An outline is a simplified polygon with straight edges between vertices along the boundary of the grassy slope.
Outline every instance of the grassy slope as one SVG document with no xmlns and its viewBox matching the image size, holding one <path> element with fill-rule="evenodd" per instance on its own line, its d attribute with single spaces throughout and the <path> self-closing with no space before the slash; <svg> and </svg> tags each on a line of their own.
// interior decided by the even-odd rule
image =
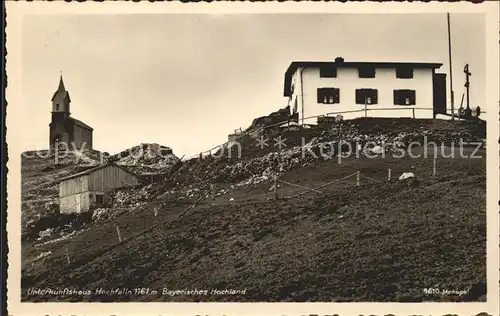
<svg viewBox="0 0 500 316">
<path fill-rule="evenodd" d="M 185 205 L 174 201 L 152 201 L 147 207 L 122 216 L 109 223 L 101 224 L 69 240 L 26 251 L 26 257 L 33 257 L 44 251 L 53 251 L 50 256 L 32 266 L 26 265 L 22 287 L 71 287 L 79 289 L 149 287 L 153 289 L 216 288 L 248 289 L 245 296 L 180 296 L 98 297 L 94 296 L 28 297 L 23 293 L 23 300 L 134 300 L 157 301 L 187 300 L 260 301 L 264 300 L 325 301 L 340 300 L 365 301 L 398 300 L 405 301 L 433 299 L 444 300 L 484 300 L 486 278 L 485 265 L 486 256 L 485 243 L 485 159 L 443 159 L 439 161 L 437 177 L 431 177 L 432 160 L 388 159 L 349 159 L 338 165 L 336 161 L 328 161 L 288 172 L 282 179 L 314 187 L 360 170 L 362 174 L 383 181 L 390 166 L 395 176 L 407 171 L 413 171 L 422 182 L 419 188 L 408 188 L 404 183 L 371 183 L 363 178 L 361 187 L 355 188 L 355 178 L 326 188 L 322 194 L 310 194 L 291 200 L 270 201 L 269 182 L 232 192 L 233 202 L 226 195 L 206 202 L 179 219 L 174 216 L 185 209 Z M 153 226 L 152 208 L 153 204 L 161 206 L 159 226 L 124 244 L 116 246 L 116 223 L 120 226 L 122 236 L 129 237 Z M 436 287 L 454 290 L 470 289 L 466 297 L 427 297 L 422 290 L 427 287 Z M 280 194 L 287 195 L 302 191 L 299 189 L 281 187 Z M 64 248 L 68 248 L 74 263 L 67 268 Z"/>
<path fill-rule="evenodd" d="M 38 214 L 44 215 L 52 213 L 58 208 L 58 185 L 55 180 L 92 167 L 97 161 L 88 161 L 84 158 L 79 160 L 73 157 L 68 156 L 60 159 L 60 164 L 56 166 L 54 155 L 50 155 L 45 151 L 40 151 L 40 155 L 35 155 L 35 152 L 27 153 L 27 157 L 21 157 L 22 168 L 21 172 L 22 178 L 22 219 L 23 227 L 31 220 L 35 219 Z"/>
</svg>

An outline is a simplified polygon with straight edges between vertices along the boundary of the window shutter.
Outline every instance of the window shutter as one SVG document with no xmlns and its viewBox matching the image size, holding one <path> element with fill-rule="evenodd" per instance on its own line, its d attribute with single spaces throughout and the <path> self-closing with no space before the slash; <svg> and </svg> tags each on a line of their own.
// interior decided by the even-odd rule
<svg viewBox="0 0 500 316">
<path fill-rule="evenodd" d="M 411 90 L 409 91 L 410 103 L 411 105 L 415 105 L 416 103 L 416 95 L 415 90 Z"/>
<path fill-rule="evenodd" d="M 356 89 L 356 94 L 355 96 L 356 104 L 363 104 L 364 102 L 363 100 L 362 89 Z"/>
<path fill-rule="evenodd" d="M 394 105 L 400 105 L 401 103 L 401 101 L 399 90 L 395 90 L 393 91 L 394 97 Z"/>
<path fill-rule="evenodd" d="M 320 77 L 325 78 L 333 78 L 337 77 L 337 68 L 334 66 L 329 65 L 325 65 L 321 67 L 320 68 Z"/>
<path fill-rule="evenodd" d="M 339 88 L 335 88 L 333 89 L 334 97 L 334 103 L 339 103 L 340 101 L 340 92 Z"/>
<path fill-rule="evenodd" d="M 323 103 L 323 90 L 322 88 L 318 88 L 317 91 L 317 103 Z"/>
<path fill-rule="evenodd" d="M 371 90 L 372 94 L 371 92 L 372 98 L 372 104 L 378 104 L 378 90 L 374 89 Z"/>
<path fill-rule="evenodd" d="M 358 68 L 358 77 L 361 78 L 374 78 L 375 76 L 375 68 L 373 67 L 367 66 L 362 67 L 364 66 Z"/>
</svg>

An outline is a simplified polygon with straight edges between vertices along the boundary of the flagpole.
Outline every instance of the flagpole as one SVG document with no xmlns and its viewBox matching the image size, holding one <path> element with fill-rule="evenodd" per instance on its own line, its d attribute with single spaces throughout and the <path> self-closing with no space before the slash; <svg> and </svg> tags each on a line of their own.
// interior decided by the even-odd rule
<svg viewBox="0 0 500 316">
<path fill-rule="evenodd" d="M 454 111 L 454 93 L 453 89 L 452 62 L 451 41 L 451 34 L 450 19 L 450 15 L 451 14 L 447 13 L 447 17 L 448 35 L 448 52 L 449 62 L 450 82 L 450 86 L 451 116 L 453 121 L 455 116 Z"/>
</svg>

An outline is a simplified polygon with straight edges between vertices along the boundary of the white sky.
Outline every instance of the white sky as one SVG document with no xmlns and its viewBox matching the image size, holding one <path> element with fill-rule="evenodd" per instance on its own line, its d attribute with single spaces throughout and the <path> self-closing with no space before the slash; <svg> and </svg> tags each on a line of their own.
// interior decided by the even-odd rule
<svg viewBox="0 0 500 316">
<path fill-rule="evenodd" d="M 37 144 L 37 148 L 48 148 L 51 98 L 58 85 L 60 70 L 72 99 L 71 108 L 72 116 L 94 127 L 94 149 L 115 153 L 144 142 L 154 142 L 171 147 L 178 156 L 195 154 L 227 141 L 227 135 L 240 126 L 246 128 L 255 117 L 266 115 L 286 105 L 287 101 L 283 96 L 283 75 L 290 62 L 296 60 L 331 60 L 340 55 L 347 61 L 407 61 L 444 63 L 439 72 L 448 73 L 447 27 L 446 14 L 362 14 L 197 15 L 163 14 L 126 15 L 35 15 L 24 18 L 23 29 L 23 109 L 34 117 L 24 138 L 25 144 Z M 485 20 L 482 14 L 451 14 L 455 103 L 459 104 L 464 88 L 463 66 L 469 62 L 471 73 L 471 104 L 485 106 Z"/>
</svg>

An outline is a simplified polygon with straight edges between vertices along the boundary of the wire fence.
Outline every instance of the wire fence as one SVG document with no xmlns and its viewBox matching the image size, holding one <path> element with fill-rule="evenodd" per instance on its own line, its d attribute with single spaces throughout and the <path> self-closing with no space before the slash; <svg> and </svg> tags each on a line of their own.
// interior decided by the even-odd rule
<svg viewBox="0 0 500 316">
<path fill-rule="evenodd" d="M 434 108 L 418 107 L 413 107 L 411 108 L 398 106 L 400 107 L 387 107 L 367 108 L 355 110 L 329 112 L 325 114 L 306 117 L 301 119 L 303 121 L 309 121 L 313 119 L 324 118 L 333 118 L 338 115 L 364 112 L 366 118 L 368 112 L 373 111 L 403 110 L 407 111 L 412 110 L 412 118 L 416 119 L 415 110 L 434 110 Z M 241 127 L 234 130 L 233 138 L 232 142 L 237 141 L 237 139 L 250 135 L 259 133 L 264 130 L 285 124 L 289 124 L 295 120 L 289 119 L 252 129 L 248 128 L 244 131 Z M 227 141 L 198 154 L 187 157 L 183 156 L 177 161 L 182 163 L 192 159 L 201 158 L 212 155 L 220 150 L 227 148 L 231 141 Z M 59 183 L 58 178 L 38 185 L 35 190 L 46 186 Z M 176 169 L 177 170 L 170 170 L 165 173 L 157 175 L 163 178 L 172 172 L 176 173 L 180 170 Z M 143 177 L 150 177 L 150 183 L 156 182 L 151 178 L 155 175 L 147 175 Z M 457 116 L 456 119 L 459 119 L 458 114 L 458 109 L 455 111 Z M 481 111 L 481 114 L 485 114 L 487 111 Z"/>
<path fill-rule="evenodd" d="M 274 200 L 289 199 L 293 199 L 304 195 L 310 193 L 320 194 L 324 193 L 324 188 L 351 179 L 355 178 L 357 187 L 361 186 L 362 180 L 366 180 L 370 183 L 388 183 L 392 181 L 392 171 L 389 167 L 387 170 L 387 178 L 383 180 L 376 179 L 365 175 L 358 171 L 347 175 L 341 178 L 335 179 L 315 187 L 309 187 L 305 185 L 283 180 L 276 176 L 273 180 L 274 183 L 272 188 Z M 151 223 L 147 223 L 145 228 L 138 233 L 127 236 L 127 232 L 121 231 L 119 223 L 115 223 L 110 227 L 116 231 L 116 241 L 112 243 L 101 251 L 107 252 L 121 245 L 147 233 L 160 226 L 165 224 L 169 220 L 157 221 L 158 209 L 153 209 L 154 218 Z M 405 108 L 388 107 L 384 108 L 374 108 L 349 111 L 330 112 L 323 115 L 317 115 L 303 118 L 304 121 L 315 119 L 322 117 L 330 117 L 350 113 L 360 113 L 364 112 L 366 117 L 369 111 L 392 110 L 411 110 L 413 113 L 412 117 L 415 118 L 414 114 L 415 110 L 434 110 L 431 108 Z M 253 129 L 242 130 L 242 128 L 235 130 L 235 140 L 241 137 L 258 133 L 264 130 L 292 122 L 291 118 Z M 199 154 L 188 158 L 182 157 L 175 166 L 170 171 L 170 175 L 175 174 L 182 169 L 183 162 L 207 154 L 211 154 L 215 150 L 223 149 L 229 142 L 225 142 Z M 212 190 L 201 191 L 199 196 L 195 201 L 180 212 L 176 217 L 180 218 L 184 216 L 189 212 L 194 210 L 198 205 L 211 196 Z M 85 264 L 85 258 L 74 258 L 66 246 L 65 247 L 61 250 L 64 251 L 64 260 L 67 265 L 73 267 Z M 302 191 L 294 194 L 279 196 L 284 190 L 279 190 L 280 186 L 277 183 L 292 187 L 302 189 Z M 437 167 L 436 157 L 433 160 L 432 175 L 435 176 Z M 153 200 L 155 196 L 149 198 Z M 480 113 L 487 113 L 483 111 Z M 100 254 L 93 254 L 96 256 Z"/>
<path fill-rule="evenodd" d="M 360 171 L 356 171 L 356 172 L 343 177 L 312 188 L 302 185 L 282 180 L 276 175 L 273 180 L 274 183 L 270 190 L 274 191 L 273 192 L 273 196 L 274 200 L 283 199 L 291 199 L 299 197 L 308 193 L 325 193 L 319 190 L 331 185 L 336 184 L 351 178 L 356 177 L 356 185 L 358 188 L 361 184 L 361 180 L 365 179 L 373 183 L 388 183 L 393 180 L 392 175 L 392 169 L 388 167 L 387 172 L 387 176 L 385 181 L 380 180 L 364 175 Z M 295 194 L 289 195 L 279 196 L 279 187 L 278 183 L 284 184 L 292 187 L 305 189 L 305 190 Z M 432 172 L 432 176 L 437 176 L 437 158 L 433 158 Z M 409 175 L 410 178 L 414 177 L 414 175 Z M 397 180 L 404 179 L 402 178 Z"/>
<path fill-rule="evenodd" d="M 341 111 L 331 112 L 324 114 L 305 117 L 300 119 L 303 122 L 298 126 L 309 125 L 315 125 L 317 122 L 313 124 L 304 122 L 314 119 L 325 118 L 335 118 L 335 116 L 346 114 L 364 113 L 364 117 L 368 117 L 368 112 L 387 111 L 411 111 L 411 115 L 408 117 L 415 119 L 417 118 L 416 111 L 434 111 L 434 108 L 424 107 L 408 107 L 404 106 L 392 107 L 375 107 L 377 108 L 370 107 L 369 109 L 367 104 L 365 107 L 361 109 Z M 289 119 L 263 126 L 254 129 L 248 128 L 244 131 L 241 127 L 234 130 L 232 141 L 227 141 L 211 148 L 198 154 L 187 157 L 186 160 L 189 160 L 197 158 L 201 158 L 227 148 L 230 143 L 237 141 L 237 139 L 254 134 L 257 134 L 264 130 L 290 123 L 294 121 L 290 117 Z M 460 120 L 464 120 L 458 116 L 459 109 L 457 109 L 455 115 L 455 119 Z M 437 113 L 442 115 L 452 116 L 452 114 Z M 481 114 L 486 114 L 486 111 L 480 111 Z"/>
<path fill-rule="evenodd" d="M 92 252 L 91 256 L 94 257 L 104 254 L 148 233 L 157 228 L 162 227 L 162 232 L 166 229 L 176 229 L 176 220 L 186 216 L 187 213 L 191 212 L 205 200 L 211 197 L 215 197 L 216 192 L 212 184 L 209 189 L 198 191 L 198 197 L 180 212 L 172 217 L 163 218 L 159 221 L 158 214 L 158 209 L 154 207 L 140 207 L 141 211 L 153 214 L 142 222 L 145 224 L 139 232 L 126 231 L 122 231 L 121 228 L 128 228 L 124 223 L 116 222 L 108 224 L 105 229 L 108 233 L 101 232 L 101 234 L 111 234 L 114 229 L 114 240 L 100 248 L 96 253 Z M 376 184 L 391 183 L 395 180 L 403 180 L 401 177 L 394 179 L 392 175 L 394 170 L 387 168 L 386 176 L 383 180 L 374 178 L 363 174 L 358 170 L 340 178 L 334 179 L 320 185 L 313 187 L 284 180 L 277 176 L 272 178 L 273 186 L 267 191 L 272 191 L 273 198 L 270 199 L 277 201 L 294 199 L 307 194 L 322 194 L 326 192 L 324 188 L 355 178 L 355 181 L 349 181 L 346 187 L 361 187 L 364 179 L 366 184 L 374 183 Z M 58 252 L 47 255 L 50 256 L 55 256 L 56 260 L 71 269 L 85 265 L 88 261 L 90 253 L 83 254 L 75 253 L 79 250 L 68 250 L 73 248 L 67 243 Z M 281 184 L 295 188 L 302 189 L 302 191 L 296 193 L 288 194 L 284 188 L 279 189 Z M 432 176 L 437 176 L 437 158 L 434 156 L 432 166 Z M 409 175 L 412 179 L 415 175 Z M 155 200 L 152 196 L 149 200 Z M 83 242 L 77 240 L 76 243 Z"/>
<path fill-rule="evenodd" d="M 325 192 L 320 189 L 345 181 L 352 178 L 356 178 L 355 186 L 359 188 L 362 184 L 362 179 L 366 179 L 371 183 L 389 183 L 393 180 L 391 176 L 391 169 L 388 167 L 386 181 L 378 180 L 368 176 L 363 175 L 359 170 L 346 176 L 328 182 L 315 187 L 309 187 L 280 179 L 277 175 L 272 180 L 274 184 L 271 188 L 273 192 L 274 201 L 294 199 L 309 193 L 321 194 Z M 109 243 L 101 249 L 97 253 L 93 253 L 93 256 L 99 256 L 142 236 L 158 227 L 164 227 L 161 229 L 175 228 L 175 222 L 170 217 L 161 221 L 158 220 L 158 211 L 156 208 L 150 209 L 143 208 L 141 211 L 152 212 L 154 216 L 149 220 L 145 222 L 145 227 L 138 232 L 128 235 L 121 230 L 120 227 L 126 227 L 115 222 L 108 226 L 108 230 L 114 230 L 116 238 L 114 242 Z M 58 255 L 57 253 L 49 254 L 49 256 L 60 256 L 66 266 L 71 268 L 75 268 L 86 264 L 88 261 L 87 255 L 76 255 L 69 250 L 71 248 L 67 243 Z M 214 195 L 215 192 L 213 186 L 210 189 L 199 192 L 198 198 L 179 213 L 173 219 L 179 219 L 183 217 L 188 213 L 191 212 L 205 200 Z M 280 196 L 279 184 L 282 184 L 297 188 L 303 189 L 303 191 L 293 194 Z M 434 159 L 432 176 L 436 175 L 436 158 Z M 354 186 L 351 181 L 349 186 Z"/>
</svg>

